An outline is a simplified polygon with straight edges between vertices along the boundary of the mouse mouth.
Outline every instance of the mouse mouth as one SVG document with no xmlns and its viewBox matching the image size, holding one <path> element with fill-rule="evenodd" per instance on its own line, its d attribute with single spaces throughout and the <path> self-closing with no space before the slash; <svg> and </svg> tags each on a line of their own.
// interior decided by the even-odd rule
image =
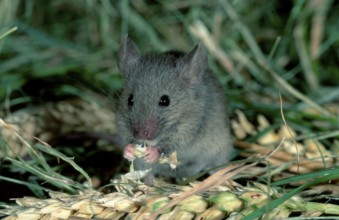
<svg viewBox="0 0 339 220">
<path fill-rule="evenodd" d="M 145 144 L 147 146 L 157 146 L 159 143 L 161 139 L 162 138 L 157 137 L 154 139 L 150 140 L 139 138 L 132 137 L 131 141 L 130 142 L 130 143 L 139 144 Z"/>
<path fill-rule="evenodd" d="M 145 144 L 147 146 L 158 146 L 156 145 L 160 142 L 159 141 L 158 139 L 151 140 L 139 139 L 135 139 L 133 142 L 136 144 Z"/>
<path fill-rule="evenodd" d="M 155 146 L 160 142 L 156 139 L 152 140 L 144 140 L 143 142 L 148 146 Z"/>
</svg>

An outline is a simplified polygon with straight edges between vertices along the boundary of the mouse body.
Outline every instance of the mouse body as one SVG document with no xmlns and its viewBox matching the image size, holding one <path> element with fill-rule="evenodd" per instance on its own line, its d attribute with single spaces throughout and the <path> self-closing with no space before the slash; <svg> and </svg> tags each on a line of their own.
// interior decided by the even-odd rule
<svg viewBox="0 0 339 220">
<path fill-rule="evenodd" d="M 208 169 L 227 163 L 231 158 L 233 149 L 224 94 L 219 82 L 208 67 L 207 55 L 203 47 L 199 44 L 187 54 L 176 51 L 171 51 L 163 53 L 155 53 L 140 55 L 133 42 L 126 35 L 121 44 L 118 56 L 118 66 L 124 81 L 124 86 L 117 112 L 117 126 L 124 145 L 124 157 L 130 160 L 135 160 L 136 170 L 144 170 L 152 167 L 152 175 L 158 175 L 168 177 L 188 177 Z M 161 164 L 157 163 L 161 154 L 167 156 L 176 151 L 179 164 L 173 171 L 168 164 Z M 144 143 L 148 146 L 144 158 L 136 158 L 133 154 L 133 145 Z"/>
</svg>

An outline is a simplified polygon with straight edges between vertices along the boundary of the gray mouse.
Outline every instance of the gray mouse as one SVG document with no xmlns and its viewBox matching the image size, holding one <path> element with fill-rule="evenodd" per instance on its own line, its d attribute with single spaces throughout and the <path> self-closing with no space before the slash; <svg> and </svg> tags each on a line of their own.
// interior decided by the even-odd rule
<svg viewBox="0 0 339 220">
<path fill-rule="evenodd" d="M 233 150 L 227 113 L 225 98 L 219 82 L 208 67 L 207 55 L 202 45 L 198 44 L 188 53 L 183 53 L 176 51 L 171 51 L 163 53 L 155 53 L 140 55 L 130 38 L 126 35 L 121 44 L 118 55 L 118 66 L 124 81 L 124 87 L 117 113 L 117 127 L 121 136 L 124 147 L 124 157 L 130 160 L 135 160 L 136 171 L 152 168 L 152 175 L 158 175 L 168 177 L 188 177 L 208 169 L 227 163 L 231 158 Z M 161 154 L 167 156 L 176 151 L 179 164 L 173 171 L 168 164 L 161 164 L 157 163 Z M 147 145 L 145 157 L 136 159 L 134 152 L 134 145 L 143 143 Z"/>
</svg>

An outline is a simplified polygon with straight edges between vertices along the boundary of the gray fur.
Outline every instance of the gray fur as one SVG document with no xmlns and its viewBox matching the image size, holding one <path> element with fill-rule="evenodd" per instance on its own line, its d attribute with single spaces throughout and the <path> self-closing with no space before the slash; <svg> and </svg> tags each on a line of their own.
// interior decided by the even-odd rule
<svg viewBox="0 0 339 220">
<path fill-rule="evenodd" d="M 227 163 L 232 155 L 233 149 L 229 128 L 229 122 L 223 92 L 218 81 L 208 68 L 207 56 L 201 45 L 197 45 L 190 53 L 184 54 L 173 52 L 154 54 L 140 55 L 129 38 L 125 37 L 120 48 L 118 63 L 119 68 L 124 78 L 124 87 L 117 115 L 117 122 L 124 144 L 144 142 L 141 140 L 136 140 L 133 135 L 133 126 L 144 123 L 151 117 L 156 118 L 159 123 L 155 144 L 166 156 L 176 150 L 180 165 L 173 172 L 167 164 L 147 164 L 141 159 L 136 160 L 137 169 L 143 169 L 152 166 L 155 174 L 172 177 L 187 177 L 212 167 Z M 158 106 L 161 95 L 168 95 L 170 99 L 170 105 L 166 107 Z M 135 102 L 132 107 L 128 106 L 127 100 L 131 93 Z"/>
</svg>

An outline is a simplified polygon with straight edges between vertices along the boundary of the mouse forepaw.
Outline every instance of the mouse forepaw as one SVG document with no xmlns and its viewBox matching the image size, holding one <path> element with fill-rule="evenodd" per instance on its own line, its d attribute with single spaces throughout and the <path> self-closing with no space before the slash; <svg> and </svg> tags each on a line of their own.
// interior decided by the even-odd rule
<svg viewBox="0 0 339 220">
<path fill-rule="evenodd" d="M 160 150 L 156 147 L 152 146 L 154 147 L 147 147 L 145 154 L 145 161 L 148 163 L 154 163 L 158 161 L 160 157 Z"/>
<path fill-rule="evenodd" d="M 126 159 L 131 161 L 135 159 L 136 157 L 134 151 L 134 146 L 133 144 L 129 144 L 125 146 L 124 149 L 124 158 L 126 158 Z"/>
</svg>

